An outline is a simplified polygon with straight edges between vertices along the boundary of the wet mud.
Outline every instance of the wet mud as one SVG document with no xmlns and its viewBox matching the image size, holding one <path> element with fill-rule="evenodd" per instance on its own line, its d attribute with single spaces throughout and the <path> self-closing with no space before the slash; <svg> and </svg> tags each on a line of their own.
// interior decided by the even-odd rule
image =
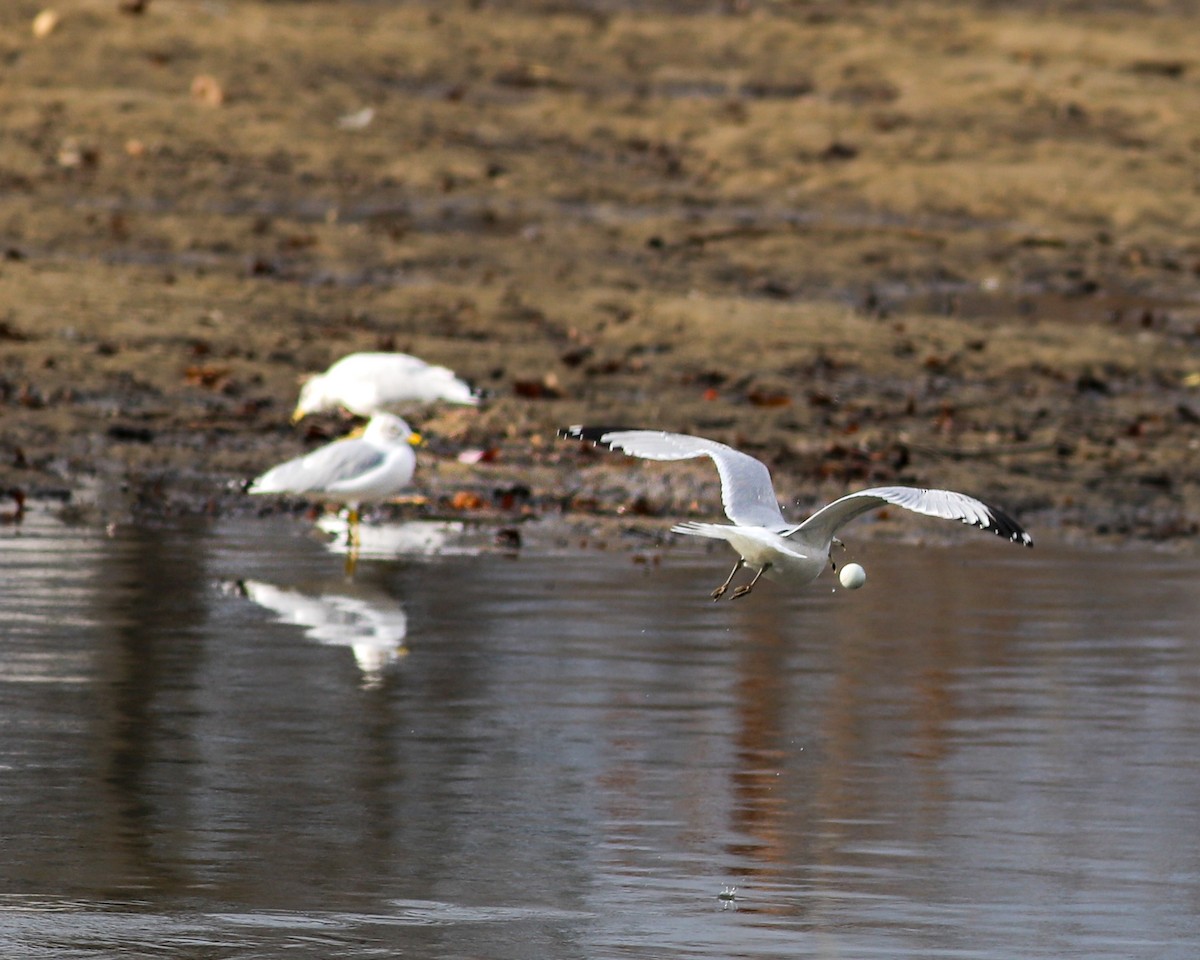
<svg viewBox="0 0 1200 960">
<path fill-rule="evenodd" d="M 485 408 L 412 410 L 411 418 L 431 439 L 404 513 L 522 518 L 551 516 L 715 514 L 720 497 L 711 464 L 646 465 L 556 440 L 556 427 L 589 420 L 703 433 L 762 457 L 798 513 L 854 487 L 885 482 L 954 487 L 1002 504 L 1036 532 L 1073 537 L 1186 541 L 1200 524 L 1200 207 L 1195 170 L 1200 146 L 1200 18 L 1183 3 L 545 3 L 222 2 L 63 0 L 48 20 L 37 3 L 10 3 L 0 14 L 0 125 L 0 482 L 14 511 L 21 496 L 108 519 L 306 508 L 245 498 L 238 482 L 343 432 L 336 416 L 288 424 L 300 377 L 354 350 L 400 349 L 449 366 L 491 392 Z"/>
</svg>

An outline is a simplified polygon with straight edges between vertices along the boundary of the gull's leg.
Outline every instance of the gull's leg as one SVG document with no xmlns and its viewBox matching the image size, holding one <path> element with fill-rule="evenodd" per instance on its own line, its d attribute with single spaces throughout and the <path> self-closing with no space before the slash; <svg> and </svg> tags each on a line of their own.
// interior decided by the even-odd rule
<svg viewBox="0 0 1200 960">
<path fill-rule="evenodd" d="M 718 600 L 724 595 L 737 573 L 744 565 L 744 560 L 739 558 L 728 578 L 719 586 L 711 592 L 711 596 L 714 601 Z"/>
<path fill-rule="evenodd" d="M 749 584 L 742 585 L 735 590 L 730 599 L 736 599 L 749 593 L 766 571 L 772 564 L 767 563 L 762 566 Z"/>
<path fill-rule="evenodd" d="M 360 514 L 358 505 L 354 505 L 349 508 L 348 517 L 349 528 L 348 533 L 348 547 L 345 564 L 345 573 L 348 578 L 352 578 L 355 572 L 361 540 L 359 527 L 360 523 Z"/>
</svg>

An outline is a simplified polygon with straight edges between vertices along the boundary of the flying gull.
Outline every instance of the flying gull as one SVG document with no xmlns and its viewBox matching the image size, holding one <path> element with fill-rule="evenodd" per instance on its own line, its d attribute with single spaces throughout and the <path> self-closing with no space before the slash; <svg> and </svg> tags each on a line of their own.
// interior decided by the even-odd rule
<svg viewBox="0 0 1200 960">
<path fill-rule="evenodd" d="M 988 530 L 1015 543 L 1032 547 L 1032 539 L 1014 519 L 1001 510 L 965 494 L 944 490 L 894 486 L 876 487 L 846 495 L 825 506 L 800 524 L 787 523 L 780 510 L 767 466 L 759 460 L 722 443 L 699 437 L 653 430 L 575 425 L 559 431 L 560 436 L 598 444 L 637 457 L 663 462 L 707 456 L 715 462 L 721 480 L 723 507 L 731 524 L 685 521 L 672 526 L 672 532 L 727 541 L 740 557 L 726 581 L 711 592 L 715 601 L 724 595 L 742 566 L 757 570 L 751 581 L 734 589 L 732 599 L 748 594 L 762 577 L 803 585 L 816 579 L 829 561 L 835 532 L 846 523 L 869 510 L 890 504 L 930 516 L 959 521 Z"/>
</svg>

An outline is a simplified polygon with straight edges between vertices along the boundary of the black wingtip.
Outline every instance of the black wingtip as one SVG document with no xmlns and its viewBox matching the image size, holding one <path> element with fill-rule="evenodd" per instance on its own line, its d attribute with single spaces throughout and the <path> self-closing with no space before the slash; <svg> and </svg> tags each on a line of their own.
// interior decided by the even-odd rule
<svg viewBox="0 0 1200 960">
<path fill-rule="evenodd" d="M 472 403 L 475 405 L 481 405 L 490 401 L 494 396 L 493 392 L 485 388 L 476 385 L 470 381 L 465 381 L 470 391 L 469 395 Z"/>
<path fill-rule="evenodd" d="M 595 444 L 602 443 L 605 436 L 613 433 L 636 429 L 622 426 L 596 426 L 572 425 L 558 430 L 558 437 L 591 442 Z"/>
<path fill-rule="evenodd" d="M 991 517 L 991 522 L 988 527 L 999 536 L 1005 537 L 1013 543 L 1022 544 L 1030 548 L 1033 546 L 1033 539 L 1011 516 L 999 509 L 989 505 L 988 510 Z"/>
</svg>

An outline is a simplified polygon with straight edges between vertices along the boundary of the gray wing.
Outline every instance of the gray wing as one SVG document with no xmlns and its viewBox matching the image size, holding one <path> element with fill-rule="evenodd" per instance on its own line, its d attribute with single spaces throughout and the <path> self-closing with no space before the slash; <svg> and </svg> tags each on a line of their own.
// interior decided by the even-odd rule
<svg viewBox="0 0 1200 960">
<path fill-rule="evenodd" d="M 594 442 L 636 457 L 660 461 L 672 461 L 708 456 L 715 462 L 722 484 L 722 500 L 726 515 L 735 525 L 760 526 L 782 531 L 788 527 L 781 513 L 767 467 L 757 459 L 718 442 L 694 436 L 650 430 L 575 425 L 559 431 L 561 436 Z"/>
<path fill-rule="evenodd" d="M 892 486 L 872 488 L 844 496 L 822 508 L 788 534 L 797 534 L 806 541 L 828 543 L 839 528 L 856 517 L 872 509 L 890 504 L 924 515 L 959 521 L 991 531 L 1016 543 L 1033 546 L 1032 538 L 1014 519 L 1002 510 L 967 495 L 946 490 Z"/>
<path fill-rule="evenodd" d="M 360 439 L 346 439 L 334 442 L 311 453 L 276 466 L 255 480 L 249 489 L 249 493 L 303 493 L 329 491 L 335 488 L 337 484 L 354 479 L 378 467 L 386 455 L 375 446 Z"/>
</svg>

